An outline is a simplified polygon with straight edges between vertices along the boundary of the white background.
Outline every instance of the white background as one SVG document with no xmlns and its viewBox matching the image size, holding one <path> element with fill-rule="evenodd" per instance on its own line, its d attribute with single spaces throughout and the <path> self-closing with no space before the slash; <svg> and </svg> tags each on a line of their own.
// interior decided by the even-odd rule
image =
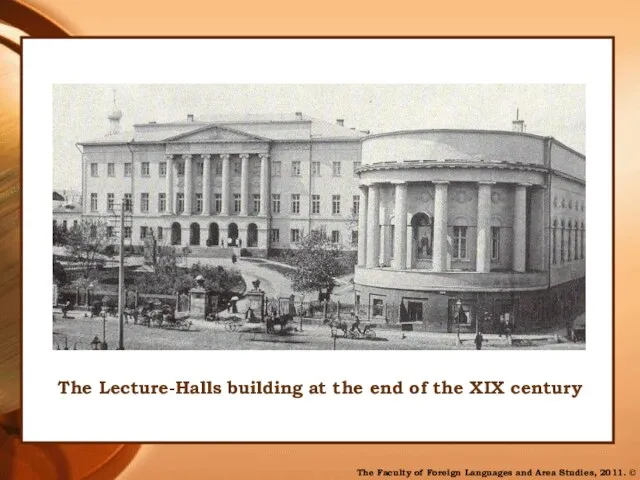
<svg viewBox="0 0 640 480">
<path fill-rule="evenodd" d="M 25 441 L 586 441 L 611 441 L 611 336 L 612 166 L 611 41 L 605 40 L 62 40 L 25 39 L 23 53 L 24 286 L 23 437 Z M 316 351 L 108 351 L 56 351 L 51 348 L 51 277 L 52 103 L 52 85 L 60 83 L 586 83 L 587 99 L 587 221 L 588 225 L 587 290 L 588 345 L 585 351 Z M 579 396 L 502 395 L 490 396 L 463 395 L 337 396 L 332 394 L 295 399 L 289 396 L 176 395 L 156 396 L 59 395 L 58 380 L 72 380 L 89 383 L 174 383 L 178 380 L 247 383 L 255 380 L 303 383 L 346 381 L 365 385 L 402 382 L 406 385 L 445 380 L 467 386 L 469 380 L 498 380 L 513 383 L 584 384 Z"/>
</svg>

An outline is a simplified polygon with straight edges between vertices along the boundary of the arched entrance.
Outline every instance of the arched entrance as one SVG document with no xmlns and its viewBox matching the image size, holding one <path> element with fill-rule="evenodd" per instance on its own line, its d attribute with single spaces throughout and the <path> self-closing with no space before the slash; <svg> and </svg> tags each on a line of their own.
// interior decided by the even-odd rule
<svg viewBox="0 0 640 480">
<path fill-rule="evenodd" d="M 215 223 L 210 223 L 209 228 L 208 246 L 215 246 L 219 245 L 219 228 L 218 224 L 214 222 Z"/>
<path fill-rule="evenodd" d="M 181 243 L 181 226 L 178 222 L 174 222 L 171 227 L 171 245 L 180 245 Z"/>
<path fill-rule="evenodd" d="M 418 268 L 423 268 L 427 267 L 427 263 L 431 261 L 433 253 L 433 225 L 432 218 L 426 213 L 420 212 L 413 215 L 411 220 L 412 236 L 412 251 Z"/>
<path fill-rule="evenodd" d="M 252 223 L 248 225 L 247 236 L 247 247 L 257 247 L 258 245 L 258 229 L 256 224 Z"/>
<path fill-rule="evenodd" d="M 192 223 L 190 227 L 190 245 L 192 245 L 196 246 L 200 245 L 200 227 L 198 223 Z"/>
<path fill-rule="evenodd" d="M 238 227 L 236 223 L 230 223 L 228 226 L 228 232 L 227 236 L 229 240 L 228 246 L 238 246 Z"/>
</svg>

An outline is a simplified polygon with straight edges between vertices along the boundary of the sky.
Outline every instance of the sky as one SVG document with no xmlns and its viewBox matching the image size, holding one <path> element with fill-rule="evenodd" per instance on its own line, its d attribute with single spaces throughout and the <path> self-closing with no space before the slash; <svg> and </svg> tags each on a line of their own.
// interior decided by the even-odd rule
<svg viewBox="0 0 640 480">
<path fill-rule="evenodd" d="M 474 85 L 457 84 L 445 85 L 355 84 L 297 85 L 251 84 L 189 85 L 55 85 L 53 92 L 53 146 L 54 158 L 53 189 L 81 190 L 81 155 L 75 143 L 107 135 L 109 127 L 108 114 L 113 110 L 114 89 L 118 108 L 122 111 L 121 131 L 133 131 L 133 124 L 152 121 L 163 122 L 186 120 L 187 114 L 194 114 L 195 119 L 223 114 L 291 114 L 300 111 L 306 115 L 330 122 L 343 118 L 345 126 L 377 133 L 400 130 L 440 128 L 463 129 L 511 130 L 517 111 L 525 123 L 527 133 L 549 136 L 580 152 L 585 153 L 586 132 L 585 85 L 564 85 L 560 84 Z"/>
</svg>

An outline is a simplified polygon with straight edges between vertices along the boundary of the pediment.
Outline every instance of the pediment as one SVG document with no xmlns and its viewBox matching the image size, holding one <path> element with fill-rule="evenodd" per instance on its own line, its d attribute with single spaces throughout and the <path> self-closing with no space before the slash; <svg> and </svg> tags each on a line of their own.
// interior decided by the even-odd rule
<svg viewBox="0 0 640 480">
<path fill-rule="evenodd" d="M 246 133 L 241 131 L 225 127 L 209 125 L 205 127 L 169 138 L 165 141 L 172 143 L 199 143 L 232 142 L 260 142 L 271 141 L 269 139 Z"/>
</svg>

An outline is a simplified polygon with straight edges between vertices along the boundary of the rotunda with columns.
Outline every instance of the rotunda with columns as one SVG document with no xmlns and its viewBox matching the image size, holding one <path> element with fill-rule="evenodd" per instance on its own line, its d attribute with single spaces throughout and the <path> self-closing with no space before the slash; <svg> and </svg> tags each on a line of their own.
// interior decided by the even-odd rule
<svg viewBox="0 0 640 480">
<path fill-rule="evenodd" d="M 585 193 L 585 157 L 552 138 L 533 135 L 518 131 L 425 130 L 388 133 L 369 136 L 362 142 L 362 166 L 359 170 L 360 190 L 358 263 L 355 274 L 355 301 L 359 310 L 368 320 L 402 325 L 407 329 L 434 331 L 495 331 L 506 318 L 516 329 L 529 330 L 558 324 L 584 311 Z"/>
</svg>

